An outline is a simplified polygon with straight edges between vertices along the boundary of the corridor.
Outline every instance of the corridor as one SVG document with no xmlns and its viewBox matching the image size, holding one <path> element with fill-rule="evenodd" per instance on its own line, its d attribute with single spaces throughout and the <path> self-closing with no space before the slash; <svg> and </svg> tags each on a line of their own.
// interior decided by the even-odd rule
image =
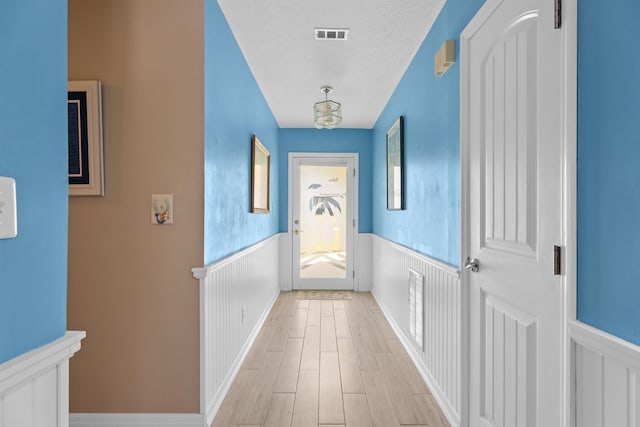
<svg viewBox="0 0 640 427">
<path fill-rule="evenodd" d="M 280 427 L 321 427 L 325 426 L 368 427 L 421 426 L 442 427 L 449 425 L 422 379 L 370 293 L 336 292 L 330 297 L 346 299 L 319 300 L 299 299 L 305 297 L 294 291 L 280 294 L 222 405 L 213 424 L 214 427 L 249 426 Z"/>
</svg>

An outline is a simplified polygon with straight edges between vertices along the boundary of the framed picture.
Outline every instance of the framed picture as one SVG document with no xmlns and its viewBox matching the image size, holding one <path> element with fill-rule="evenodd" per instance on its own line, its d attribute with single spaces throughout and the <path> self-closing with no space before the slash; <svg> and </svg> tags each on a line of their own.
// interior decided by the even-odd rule
<svg viewBox="0 0 640 427">
<path fill-rule="evenodd" d="M 102 130 L 101 93 L 101 81 L 68 81 L 68 160 L 69 196 L 104 196 L 103 155 Z"/>
<path fill-rule="evenodd" d="M 404 119 L 401 115 L 386 133 L 387 145 L 387 210 L 404 210 L 404 190 L 403 186 L 404 168 L 404 157 L 403 152 L 404 136 L 403 123 Z"/>
<path fill-rule="evenodd" d="M 252 140 L 252 174 L 251 197 L 251 213 L 268 213 L 270 204 L 269 190 L 270 184 L 270 152 L 262 145 L 257 136 L 253 135 Z"/>
</svg>

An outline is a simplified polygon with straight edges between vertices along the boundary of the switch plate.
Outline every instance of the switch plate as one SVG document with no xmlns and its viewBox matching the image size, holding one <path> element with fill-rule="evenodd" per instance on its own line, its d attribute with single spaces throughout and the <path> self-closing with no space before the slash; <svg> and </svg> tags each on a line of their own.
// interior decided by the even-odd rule
<svg viewBox="0 0 640 427">
<path fill-rule="evenodd" d="M 0 177 L 0 239 L 13 238 L 17 236 L 17 214 L 16 205 L 15 182 L 14 178 L 4 177 Z"/>
</svg>

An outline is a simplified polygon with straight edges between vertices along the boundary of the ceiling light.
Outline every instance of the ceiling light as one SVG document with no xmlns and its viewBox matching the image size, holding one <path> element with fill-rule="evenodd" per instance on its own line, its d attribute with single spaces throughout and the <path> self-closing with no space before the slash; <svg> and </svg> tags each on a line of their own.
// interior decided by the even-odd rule
<svg viewBox="0 0 640 427">
<path fill-rule="evenodd" d="M 325 100 L 314 104 L 314 123 L 316 128 L 321 129 L 325 128 L 328 129 L 332 129 L 338 126 L 342 120 L 341 104 L 332 100 L 328 100 L 328 94 L 332 91 L 332 87 L 328 86 L 321 87 L 321 91 L 325 96 Z"/>
</svg>

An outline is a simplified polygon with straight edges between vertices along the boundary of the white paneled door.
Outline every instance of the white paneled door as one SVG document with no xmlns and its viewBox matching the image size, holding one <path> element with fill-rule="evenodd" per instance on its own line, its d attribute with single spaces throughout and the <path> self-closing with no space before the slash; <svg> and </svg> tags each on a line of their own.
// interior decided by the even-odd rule
<svg viewBox="0 0 640 427">
<path fill-rule="evenodd" d="M 354 290 L 354 236 L 357 229 L 356 224 L 357 195 L 356 176 L 357 154 L 300 154 L 292 153 L 290 158 L 291 176 L 290 224 L 292 248 L 292 277 L 293 289 L 317 289 Z"/>
<path fill-rule="evenodd" d="M 467 95 L 466 133 L 469 173 L 467 182 L 468 208 L 469 239 L 464 261 L 470 291 L 470 371 L 469 420 L 471 426 L 563 426 L 563 283 L 560 275 L 554 275 L 554 245 L 562 245 L 562 103 L 561 30 L 554 29 L 554 0 L 489 0 L 473 19 L 463 34 L 463 54 L 469 65 L 463 76 L 469 86 L 463 88 L 463 106 Z"/>
</svg>

